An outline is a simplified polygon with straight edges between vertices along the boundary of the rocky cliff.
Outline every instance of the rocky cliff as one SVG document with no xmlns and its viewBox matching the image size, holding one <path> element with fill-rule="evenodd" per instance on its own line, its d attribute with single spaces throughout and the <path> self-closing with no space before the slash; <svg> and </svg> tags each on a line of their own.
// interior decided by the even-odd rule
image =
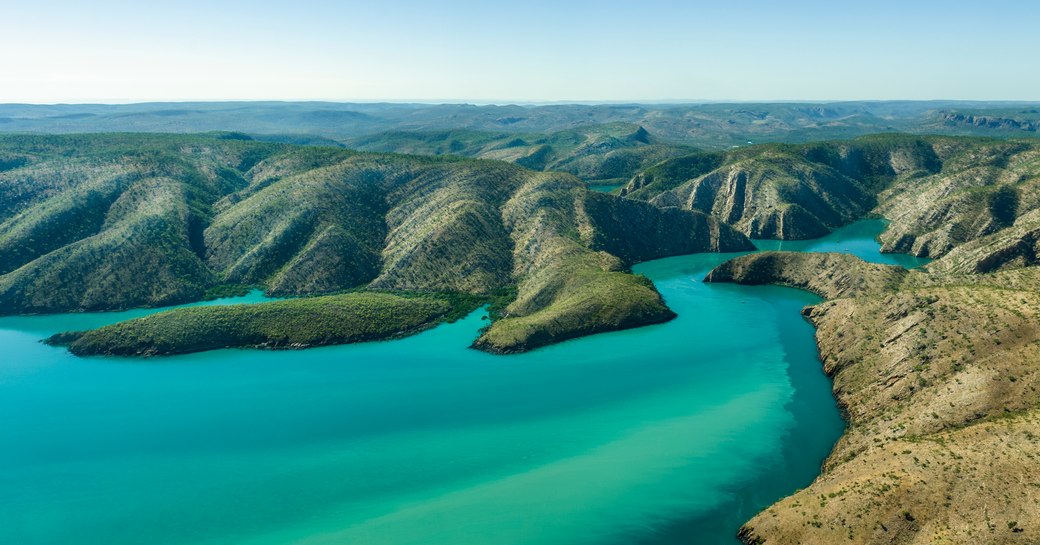
<svg viewBox="0 0 1040 545">
<path fill-rule="evenodd" d="M 660 208 L 642 201 L 615 198 L 609 195 L 589 192 L 584 195 L 581 209 L 591 228 L 583 231 L 583 239 L 593 249 L 605 251 L 619 257 L 628 265 L 669 256 L 703 252 L 728 252 L 754 250 L 753 244 L 743 235 L 732 227 L 717 218 L 700 212 L 683 210 L 676 208 Z"/>
<path fill-rule="evenodd" d="M 1040 120 L 1010 117 L 998 115 L 990 115 L 983 113 L 976 114 L 951 111 L 943 111 L 938 114 L 939 119 L 945 124 L 956 127 L 994 129 L 992 130 L 1010 131 L 1040 132 Z M 1035 118 L 1035 110 L 1031 112 Z"/>
<path fill-rule="evenodd" d="M 904 281 L 908 271 L 900 267 L 869 263 L 849 254 L 829 253 L 763 252 L 739 257 L 725 262 L 714 269 L 705 278 L 705 282 L 729 282 L 751 285 L 778 284 L 807 290 L 827 299 L 855 296 L 895 289 Z"/>
<path fill-rule="evenodd" d="M 884 249 L 935 258 L 944 255 L 959 244 L 989 235 L 1014 223 L 1017 218 L 1040 207 L 1040 146 L 1029 140 L 1014 141 L 965 138 L 885 135 L 840 142 L 827 142 L 798 145 L 762 145 L 713 154 L 701 153 L 670 160 L 640 172 L 621 190 L 624 195 L 660 206 L 697 210 L 714 216 L 753 238 L 792 239 L 815 238 L 845 224 L 868 215 L 886 217 L 892 224 L 882 236 Z"/>
<path fill-rule="evenodd" d="M 879 194 L 879 205 L 874 212 L 891 220 L 892 224 L 882 236 L 883 249 L 926 257 L 940 257 L 962 243 L 989 235 L 1014 223 L 1016 218 L 1040 207 L 1040 147 L 1025 141 L 976 141 L 968 139 L 935 139 L 933 147 L 943 166 L 940 172 L 928 176 L 900 178 Z"/>
</svg>

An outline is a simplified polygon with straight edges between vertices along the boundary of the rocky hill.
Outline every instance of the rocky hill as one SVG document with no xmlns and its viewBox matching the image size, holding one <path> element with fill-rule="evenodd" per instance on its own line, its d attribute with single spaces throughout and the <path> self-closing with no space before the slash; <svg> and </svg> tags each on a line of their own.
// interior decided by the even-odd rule
<svg viewBox="0 0 1040 545">
<path fill-rule="evenodd" d="M 717 220 L 696 212 L 677 212 L 588 192 L 581 180 L 566 174 L 537 172 L 502 162 L 363 153 L 340 149 L 254 142 L 234 133 L 209 136 L 137 135 L 54 136 L 10 136 L 0 138 L 0 152 L 7 165 L 0 178 L 0 314 L 101 310 L 197 301 L 216 288 L 256 286 L 277 295 L 314 295 L 357 289 L 468 293 L 487 297 L 516 288 L 517 297 L 477 344 L 492 351 L 517 351 L 577 335 L 664 320 L 672 316 L 651 284 L 626 272 L 628 263 L 693 251 L 730 251 L 752 248 L 746 238 Z"/>
<path fill-rule="evenodd" d="M 1040 147 L 1035 140 L 993 140 L 966 138 L 889 135 L 858 138 L 854 140 L 796 145 L 770 145 L 754 146 L 724 153 L 698 153 L 665 162 L 640 172 L 621 190 L 621 194 L 660 206 L 702 211 L 711 214 L 753 238 L 805 239 L 822 236 L 832 229 L 868 215 L 887 217 L 892 223 L 881 239 L 886 250 L 934 258 L 944 255 L 958 245 L 991 234 L 1016 222 L 1017 218 L 1040 207 Z"/>
<path fill-rule="evenodd" d="M 940 257 L 962 243 L 989 235 L 1014 223 L 1017 218 L 1040 207 L 1040 195 L 1036 190 L 1040 182 L 1040 146 L 1032 140 L 1012 141 L 957 139 L 933 139 L 932 146 L 938 160 L 942 162 L 942 170 L 931 176 L 899 178 L 880 193 L 877 213 L 892 220 L 891 228 L 882 236 L 883 249 L 928 257 Z"/>
<path fill-rule="evenodd" d="M 817 339 L 825 372 L 832 377 L 835 395 L 849 425 L 814 484 L 780 501 L 746 523 L 740 536 L 748 544 L 776 543 L 825 544 L 840 542 L 869 544 L 984 543 L 1030 543 L 1040 538 L 1040 482 L 1034 470 L 1040 451 L 1040 298 L 1040 269 L 1028 267 L 987 274 L 957 275 L 941 260 L 926 272 L 868 264 L 848 255 L 779 253 L 745 256 L 726 263 L 708 275 L 711 281 L 775 283 L 808 289 L 830 299 L 802 311 L 817 328 Z"/>
<path fill-rule="evenodd" d="M 828 299 L 865 295 L 895 289 L 903 283 L 908 271 L 900 267 L 866 262 L 850 254 L 831 253 L 762 252 L 727 261 L 712 270 L 704 280 L 708 282 L 732 282 L 749 285 L 777 284 L 806 290 Z"/>
<path fill-rule="evenodd" d="M 1017 109 L 987 109 L 962 111 L 954 110 L 943 110 L 936 113 L 938 118 L 945 126 L 969 129 L 976 129 L 983 128 L 998 131 L 1035 133 L 1040 132 L 1040 111 L 1036 108 L 1021 108 Z"/>
</svg>

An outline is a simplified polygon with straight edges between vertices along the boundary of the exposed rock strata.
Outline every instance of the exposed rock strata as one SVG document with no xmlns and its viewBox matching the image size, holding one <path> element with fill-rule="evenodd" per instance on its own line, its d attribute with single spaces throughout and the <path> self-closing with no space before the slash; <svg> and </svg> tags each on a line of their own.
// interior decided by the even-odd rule
<svg viewBox="0 0 1040 545">
<path fill-rule="evenodd" d="M 640 172 L 621 190 L 622 194 L 661 206 L 703 211 L 729 223 L 751 238 L 800 239 L 820 237 L 833 229 L 869 215 L 886 217 L 892 223 L 881 239 L 884 249 L 937 259 L 962 243 L 987 236 L 1011 225 L 1020 217 L 1040 207 L 1040 148 L 1034 141 L 888 135 L 860 138 L 856 140 L 795 145 L 771 145 L 753 146 L 724 153 L 699 153 L 667 161 Z"/>
</svg>

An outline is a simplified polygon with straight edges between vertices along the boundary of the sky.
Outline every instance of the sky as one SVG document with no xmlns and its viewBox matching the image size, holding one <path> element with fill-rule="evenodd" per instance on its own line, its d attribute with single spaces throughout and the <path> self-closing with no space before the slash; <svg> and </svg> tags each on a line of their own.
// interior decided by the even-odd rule
<svg viewBox="0 0 1040 545">
<path fill-rule="evenodd" d="M 170 101 L 175 100 L 270 100 L 536 102 L 925 99 L 1040 100 L 1040 42 L 1036 35 L 1040 4 L 1034 0 L 888 0 L 600 1 L 390 0 L 198 1 L 42 0 L 7 2 L 0 12 L 0 102 L 53 103 Z"/>
</svg>

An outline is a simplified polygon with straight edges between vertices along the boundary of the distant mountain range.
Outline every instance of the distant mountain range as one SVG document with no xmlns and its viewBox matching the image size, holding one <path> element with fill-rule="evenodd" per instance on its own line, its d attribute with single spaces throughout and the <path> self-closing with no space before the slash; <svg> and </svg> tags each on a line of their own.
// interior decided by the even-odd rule
<svg viewBox="0 0 1040 545">
<path fill-rule="evenodd" d="M 852 137 L 880 132 L 993 136 L 1035 136 L 1038 103 L 935 101 L 865 101 L 824 103 L 782 103 L 543 105 L 505 105 L 279 102 L 157 103 L 117 105 L 0 105 L 0 132 L 173 132 L 240 131 L 298 143 L 340 141 L 390 131 L 475 131 L 497 133 L 550 133 L 594 125 L 621 123 L 639 125 L 666 143 L 720 149 L 762 142 L 791 142 Z"/>
</svg>

